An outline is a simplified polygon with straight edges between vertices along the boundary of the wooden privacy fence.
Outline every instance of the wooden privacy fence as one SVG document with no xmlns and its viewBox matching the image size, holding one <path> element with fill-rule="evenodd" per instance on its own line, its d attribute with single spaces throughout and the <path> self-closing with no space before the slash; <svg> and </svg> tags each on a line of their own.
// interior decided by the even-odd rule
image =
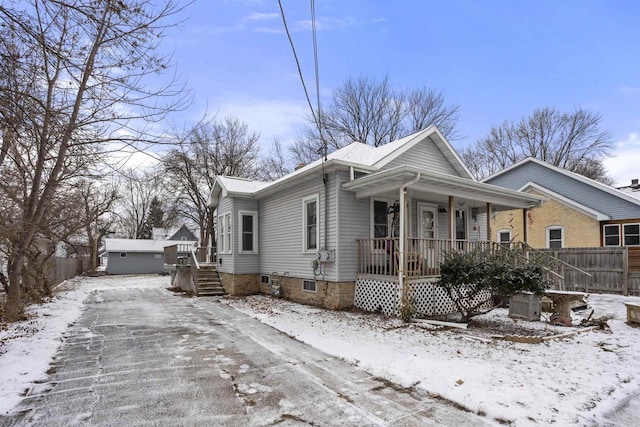
<svg viewBox="0 0 640 427">
<path fill-rule="evenodd" d="M 538 251 L 548 253 L 552 256 L 591 274 L 592 278 L 588 291 L 593 292 L 629 295 L 640 295 L 640 248 L 630 247 L 596 247 L 592 248 L 583 248 L 543 249 Z M 575 281 L 574 271 L 565 271 L 565 280 L 569 283 Z"/>
<path fill-rule="evenodd" d="M 89 270 L 91 263 L 91 259 L 86 257 L 76 258 L 59 258 L 55 257 L 54 262 L 49 263 L 46 267 L 46 274 L 52 288 L 53 287 L 61 283 L 65 280 L 70 279 L 76 276 L 80 275 Z"/>
</svg>

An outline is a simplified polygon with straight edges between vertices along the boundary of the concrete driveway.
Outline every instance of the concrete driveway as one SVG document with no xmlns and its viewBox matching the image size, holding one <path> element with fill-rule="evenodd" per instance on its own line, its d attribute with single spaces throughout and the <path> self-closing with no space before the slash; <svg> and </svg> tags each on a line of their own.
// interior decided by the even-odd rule
<svg viewBox="0 0 640 427">
<path fill-rule="evenodd" d="M 47 380 L 33 388 L 12 417 L 0 418 L 0 425 L 55 426 L 69 425 L 150 426 L 283 426 L 294 425 L 339 426 L 350 425 L 443 426 L 492 425 L 491 421 L 460 410 L 412 390 L 404 389 L 371 376 L 353 366 L 299 342 L 243 314 L 213 298 L 195 300 L 172 294 L 160 286 L 151 288 L 107 289 L 93 292 L 85 303 L 86 310 L 77 323 L 68 328 L 65 340 L 50 368 Z"/>
</svg>

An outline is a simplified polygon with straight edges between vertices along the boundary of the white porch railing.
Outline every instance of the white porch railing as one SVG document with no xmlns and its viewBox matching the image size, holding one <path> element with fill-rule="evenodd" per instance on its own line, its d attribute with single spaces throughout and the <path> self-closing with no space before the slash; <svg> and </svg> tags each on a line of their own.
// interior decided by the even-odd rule
<svg viewBox="0 0 640 427">
<path fill-rule="evenodd" d="M 406 255 L 407 263 L 407 275 L 412 276 L 440 276 L 440 265 L 446 253 L 452 250 L 466 252 L 477 250 L 492 250 L 496 243 L 485 241 L 453 240 L 446 239 L 408 238 Z M 358 255 L 358 273 L 388 276 L 397 276 L 400 270 L 399 261 L 399 238 L 374 238 L 372 239 L 357 239 Z"/>
</svg>

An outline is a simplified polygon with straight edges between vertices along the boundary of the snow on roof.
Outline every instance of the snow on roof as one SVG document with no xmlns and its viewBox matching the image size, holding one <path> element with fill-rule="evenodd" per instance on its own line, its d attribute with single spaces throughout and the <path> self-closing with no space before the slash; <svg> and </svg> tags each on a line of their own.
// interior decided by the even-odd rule
<svg viewBox="0 0 640 427">
<path fill-rule="evenodd" d="M 426 134 L 432 131 L 435 127 L 428 128 L 378 147 L 373 147 L 360 142 L 354 142 L 327 155 L 327 161 L 336 161 L 355 164 L 354 166 L 372 167 L 379 161 L 389 155 L 402 146 L 411 141 L 420 134 Z M 282 182 L 304 173 L 319 166 L 323 163 L 323 159 L 321 158 L 304 166 L 291 173 L 284 176 L 272 182 L 268 182 L 223 176 L 218 176 L 215 180 L 230 193 L 253 194 L 268 187 L 274 186 Z"/>
<path fill-rule="evenodd" d="M 218 176 L 217 179 L 224 187 L 228 192 L 235 193 L 252 193 L 258 191 L 272 183 L 268 182 L 240 178 L 224 176 Z"/>
<path fill-rule="evenodd" d="M 164 247 L 171 246 L 177 244 L 186 244 L 193 245 L 198 242 L 188 241 L 158 240 L 127 239 L 113 239 L 109 238 L 105 240 L 105 252 L 163 252 Z"/>
</svg>

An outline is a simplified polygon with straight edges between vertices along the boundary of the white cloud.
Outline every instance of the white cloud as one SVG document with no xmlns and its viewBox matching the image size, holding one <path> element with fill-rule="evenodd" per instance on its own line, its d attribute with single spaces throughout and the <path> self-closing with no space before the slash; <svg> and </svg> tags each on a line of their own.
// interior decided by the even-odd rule
<svg viewBox="0 0 640 427">
<path fill-rule="evenodd" d="M 329 17 L 321 17 L 316 20 L 316 29 L 320 31 L 324 30 L 343 29 L 354 25 L 358 22 L 354 18 L 350 17 L 341 18 Z M 312 30 L 312 20 L 301 20 L 296 23 L 295 30 L 299 31 L 302 30 Z"/>
<path fill-rule="evenodd" d="M 254 12 L 244 18 L 244 21 L 268 21 L 276 19 L 279 19 L 280 15 L 277 13 L 262 13 Z"/>
<path fill-rule="evenodd" d="M 275 136 L 284 144 L 295 138 L 305 121 L 306 116 L 309 110 L 305 103 L 286 99 L 262 99 L 250 97 L 233 97 L 233 99 L 220 100 L 214 104 L 218 106 L 217 114 L 219 118 L 232 115 L 247 123 L 250 129 L 260 133 L 262 146 L 266 150 L 271 144 Z"/>
<path fill-rule="evenodd" d="M 604 160 L 604 164 L 609 173 L 617 184 L 622 185 L 630 185 L 631 179 L 640 178 L 640 133 L 630 133 L 625 140 L 620 141 L 614 144 L 613 156 Z"/>
</svg>

